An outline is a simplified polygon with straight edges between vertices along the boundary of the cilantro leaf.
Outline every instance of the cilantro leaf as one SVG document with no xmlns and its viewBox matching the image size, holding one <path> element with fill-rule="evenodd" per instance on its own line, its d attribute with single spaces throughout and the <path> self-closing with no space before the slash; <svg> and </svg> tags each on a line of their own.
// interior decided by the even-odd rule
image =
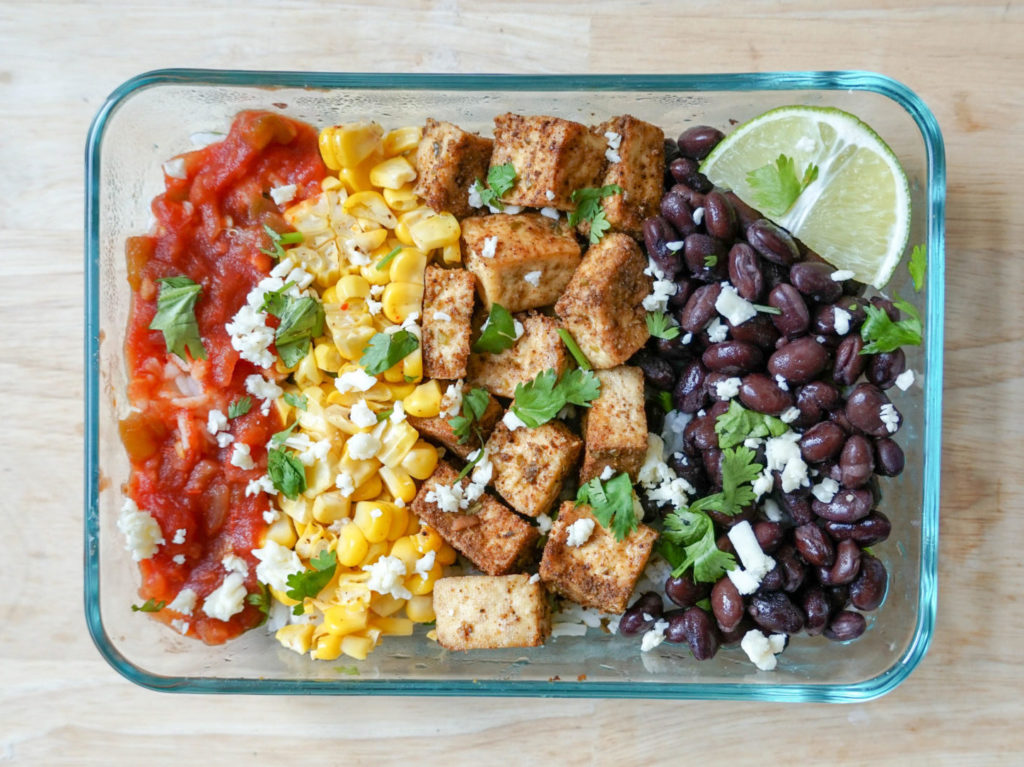
<svg viewBox="0 0 1024 767">
<path fill-rule="evenodd" d="M 248 413 L 252 406 L 252 398 L 248 396 L 243 396 L 230 403 L 227 414 L 229 419 L 235 419 Z"/>
<path fill-rule="evenodd" d="M 810 163 L 805 170 L 802 179 L 798 176 L 793 158 L 780 154 L 774 164 L 770 163 L 747 174 L 747 180 L 754 192 L 754 202 L 765 212 L 771 215 L 779 216 L 787 212 L 799 196 L 818 176 L 818 167 Z"/>
<path fill-rule="evenodd" d="M 718 256 L 715 254 L 711 254 L 704 257 L 704 263 L 705 267 L 712 268 L 718 265 Z"/>
<path fill-rule="evenodd" d="M 275 488 L 291 500 L 297 499 L 298 495 L 306 490 L 306 479 L 304 466 L 296 456 L 279 447 L 268 450 L 267 472 Z"/>
<path fill-rule="evenodd" d="M 590 223 L 589 244 L 597 244 L 610 228 L 610 224 L 603 209 L 596 213 Z"/>
<path fill-rule="evenodd" d="M 264 223 L 263 228 L 270 241 L 270 248 L 261 248 L 260 252 L 279 260 L 284 257 L 285 253 L 283 245 L 288 245 L 301 244 L 304 238 L 301 232 L 294 231 L 290 232 L 282 233 L 277 232 L 268 225 Z"/>
<path fill-rule="evenodd" d="M 275 316 L 280 316 L 284 311 L 287 305 L 287 301 L 289 297 L 285 295 L 288 290 L 296 285 L 293 281 L 289 281 L 280 288 L 273 291 L 268 291 L 264 294 L 262 302 L 260 306 L 260 311 L 267 312 Z"/>
<path fill-rule="evenodd" d="M 516 385 L 514 401 L 511 408 L 520 419 L 529 427 L 534 428 L 553 419 L 567 403 L 589 407 L 591 401 L 600 394 L 600 382 L 593 372 L 577 368 L 567 371 L 559 381 L 554 369 L 548 369 L 525 384 L 520 383 Z"/>
<path fill-rule="evenodd" d="M 874 354 L 893 351 L 903 345 L 920 345 L 923 340 L 923 324 L 916 308 L 912 305 L 896 296 L 893 301 L 894 306 L 909 317 L 895 322 L 891 321 L 884 309 L 870 304 L 865 304 L 864 308 L 867 316 L 861 328 L 861 336 L 865 344 L 860 354 Z"/>
<path fill-rule="evenodd" d="M 472 347 L 472 352 L 497 354 L 513 346 L 517 340 L 516 335 L 515 322 L 510 312 L 499 304 L 493 303 L 487 320 L 484 324 L 481 334 Z"/>
<path fill-rule="evenodd" d="M 285 594 L 299 603 L 293 607 L 293 615 L 300 615 L 304 613 L 303 600 L 308 597 L 315 598 L 319 593 L 331 580 L 335 572 L 337 564 L 337 557 L 334 551 L 324 550 L 311 559 L 310 563 L 313 569 L 298 573 L 288 574 L 286 582 L 288 589 Z"/>
<path fill-rule="evenodd" d="M 733 399 L 728 410 L 716 419 L 715 430 L 719 437 L 719 447 L 723 449 L 735 446 L 743 442 L 750 437 L 777 437 L 786 432 L 789 427 L 779 418 L 746 409 Z"/>
<path fill-rule="evenodd" d="M 271 447 L 278 447 L 283 444 L 298 426 L 299 422 L 295 421 L 288 427 L 272 435 L 269 443 Z"/>
<path fill-rule="evenodd" d="M 646 315 L 646 324 L 651 336 L 661 339 L 668 340 L 674 339 L 680 335 L 680 330 L 678 326 L 674 324 L 671 319 L 666 313 L 660 312 L 648 312 Z"/>
<path fill-rule="evenodd" d="M 393 333 L 378 333 L 371 337 L 368 346 L 364 349 L 359 362 L 370 375 L 376 375 L 387 371 L 419 347 L 419 339 L 411 332 L 403 328 Z"/>
<path fill-rule="evenodd" d="M 266 622 L 269 615 L 270 605 L 270 595 L 268 587 L 263 583 L 258 583 L 259 592 L 251 592 L 247 594 L 245 599 L 246 603 L 256 606 L 262 614 L 263 618 L 257 626 L 261 625 Z"/>
<path fill-rule="evenodd" d="M 697 511 L 714 510 L 730 516 L 740 513 L 744 507 L 752 503 L 756 498 L 751 484 L 761 473 L 763 466 L 754 462 L 755 453 L 748 448 L 741 446 L 722 450 L 722 491 L 702 498 L 691 504 L 690 510 Z"/>
<path fill-rule="evenodd" d="M 611 530 L 617 541 L 621 541 L 637 528 L 639 524 L 635 514 L 633 489 L 628 474 L 621 473 L 603 483 L 598 477 L 592 479 L 580 487 L 577 494 L 576 505 L 589 504 L 593 514 L 604 528 Z"/>
<path fill-rule="evenodd" d="M 589 243 L 597 244 L 610 227 L 601 204 L 601 200 L 606 197 L 622 193 L 622 188 L 615 183 L 597 188 L 583 188 L 575 190 L 571 196 L 572 201 L 577 203 L 577 207 L 569 215 L 569 226 L 575 226 L 584 221 L 590 223 Z"/>
<path fill-rule="evenodd" d="M 490 167 L 487 176 L 487 185 L 485 186 L 478 180 L 474 182 L 474 186 L 481 199 L 482 204 L 500 210 L 505 209 L 500 198 L 514 186 L 517 175 L 512 162 L 501 165 Z"/>
<path fill-rule="evenodd" d="M 306 395 L 297 395 L 291 392 L 285 392 L 283 396 L 286 403 L 291 406 L 303 411 L 307 410 L 308 401 Z"/>
<path fill-rule="evenodd" d="M 674 408 L 674 404 L 672 400 L 672 396 L 670 392 L 666 391 L 659 391 L 657 394 L 658 400 L 663 410 L 667 413 L 671 412 Z"/>
<path fill-rule="evenodd" d="M 390 408 L 386 410 L 377 413 L 377 423 L 380 423 L 392 415 L 394 411 L 394 408 Z"/>
<path fill-rule="evenodd" d="M 473 388 L 462 396 L 461 415 L 451 418 L 448 422 L 461 445 L 469 441 L 470 436 L 470 427 L 475 422 L 479 422 L 486 411 L 490 401 L 489 393 L 484 388 Z"/>
<path fill-rule="evenodd" d="M 574 358 L 579 366 L 585 370 L 591 370 L 591 365 L 571 334 L 562 327 L 557 330 L 558 335 Z"/>
<path fill-rule="evenodd" d="M 672 573 L 676 578 L 692 567 L 694 581 L 710 583 L 719 580 L 727 571 L 736 568 L 735 558 L 730 554 L 717 548 L 713 522 L 704 512 L 684 509 L 678 509 L 666 516 L 659 550 L 674 567 Z"/>
<path fill-rule="evenodd" d="M 298 299 L 290 298 L 284 310 L 279 315 L 280 323 L 275 332 L 275 346 L 282 361 L 288 368 L 297 365 L 309 351 L 312 340 L 322 334 L 325 320 L 325 313 L 321 303 L 316 299 L 308 296 Z"/>
<path fill-rule="evenodd" d="M 403 248 L 402 246 L 396 246 L 378 262 L 375 269 L 383 271 L 392 260 L 400 254 Z"/>
<path fill-rule="evenodd" d="M 195 305 L 203 287 L 183 275 L 158 279 L 159 287 L 156 313 L 148 329 L 162 331 L 167 351 L 174 354 L 187 361 L 185 355 L 186 348 L 192 359 L 207 359 L 207 354 L 203 345 L 194 311 Z"/>
<path fill-rule="evenodd" d="M 131 610 L 134 612 L 147 612 L 152 613 L 161 611 L 166 605 L 166 600 L 156 601 L 152 598 L 148 598 L 142 605 L 131 604 Z"/>
<path fill-rule="evenodd" d="M 927 262 L 927 245 L 920 244 L 913 247 L 908 266 L 908 270 L 913 280 L 914 288 L 915 292 L 920 292 L 924 285 Z"/>
</svg>

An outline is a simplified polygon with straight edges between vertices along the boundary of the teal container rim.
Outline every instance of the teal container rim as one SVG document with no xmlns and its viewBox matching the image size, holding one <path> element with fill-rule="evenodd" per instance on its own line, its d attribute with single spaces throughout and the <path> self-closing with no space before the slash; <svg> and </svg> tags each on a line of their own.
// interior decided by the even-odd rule
<svg viewBox="0 0 1024 767">
<path fill-rule="evenodd" d="M 933 638 L 937 600 L 937 568 L 940 495 L 944 287 L 945 153 L 942 135 L 934 114 L 911 88 L 885 75 L 864 71 L 823 71 L 672 75 L 620 75 L 390 74 L 190 69 L 174 68 L 141 73 L 118 86 L 101 106 L 89 129 L 85 151 L 85 416 L 84 603 L 88 629 L 100 654 L 125 678 L 145 688 L 169 692 L 319 695 L 459 696 L 745 700 L 792 702 L 863 702 L 885 695 L 903 682 L 922 660 Z M 229 85 L 268 88 L 348 89 L 594 91 L 646 90 L 655 92 L 849 90 L 873 92 L 894 101 L 908 113 L 921 131 L 928 159 L 926 358 L 928 374 L 924 407 L 925 432 L 918 618 L 913 639 L 900 658 L 877 677 L 847 685 L 811 684 L 785 685 L 547 681 L 373 680 L 298 680 L 180 677 L 156 675 L 134 665 L 113 646 L 102 623 L 99 588 L 99 198 L 101 148 L 107 122 L 118 106 L 135 92 L 155 85 Z"/>
</svg>

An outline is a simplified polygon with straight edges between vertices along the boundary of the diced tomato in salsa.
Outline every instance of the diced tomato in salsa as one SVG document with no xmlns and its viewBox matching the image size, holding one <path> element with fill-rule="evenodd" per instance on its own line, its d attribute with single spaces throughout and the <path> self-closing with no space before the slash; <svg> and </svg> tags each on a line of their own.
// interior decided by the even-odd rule
<svg viewBox="0 0 1024 767">
<path fill-rule="evenodd" d="M 224 327 L 246 301 L 247 294 L 269 271 L 274 261 L 259 250 L 268 246 L 264 224 L 279 232 L 287 229 L 278 205 L 269 197 L 269 189 L 290 183 L 297 186 L 296 202 L 318 193 L 324 174 L 314 127 L 271 113 L 254 111 L 238 114 L 225 140 L 183 156 L 186 179 L 166 178 L 166 191 L 152 202 L 157 227 L 153 235 L 131 238 L 125 247 L 133 296 L 125 343 L 130 398 L 135 409 L 121 424 L 121 435 L 132 463 L 127 495 L 159 522 L 165 541 L 154 556 L 141 562 L 141 597 L 170 603 L 182 588 L 191 588 L 199 595 L 193 614 L 186 618 L 189 634 L 212 644 L 224 642 L 257 625 L 263 617 L 257 606 L 248 604 L 226 622 L 209 617 L 202 610 L 203 599 L 221 584 L 227 572 L 221 560 L 232 553 L 250 564 L 245 583 L 250 594 L 259 591 L 251 549 L 261 545 L 269 502 L 266 494 L 244 495 L 248 482 L 266 473 L 266 443 L 282 425 L 275 410 L 262 414 L 258 398 L 248 413 L 228 423 L 236 441 L 221 449 L 205 427 L 210 409 L 227 412 L 231 402 L 246 395 L 245 378 L 253 374 L 273 375 L 240 358 Z M 183 274 L 203 287 L 194 310 L 208 359 L 185 364 L 167 351 L 162 332 L 148 329 L 156 311 L 157 279 Z M 246 471 L 229 463 L 236 442 L 250 445 L 255 468 Z M 182 391 L 178 379 L 191 374 L 196 392 Z M 166 623 L 177 616 L 167 611 L 152 614 Z M 184 543 L 172 543 L 179 529 L 185 529 Z"/>
</svg>

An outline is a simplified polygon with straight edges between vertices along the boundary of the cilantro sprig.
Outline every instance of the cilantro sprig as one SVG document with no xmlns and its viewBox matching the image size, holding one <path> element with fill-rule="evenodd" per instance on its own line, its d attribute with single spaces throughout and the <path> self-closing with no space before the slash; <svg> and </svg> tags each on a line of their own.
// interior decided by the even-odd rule
<svg viewBox="0 0 1024 767">
<path fill-rule="evenodd" d="M 291 392 L 285 392 L 283 396 L 284 401 L 289 405 L 299 410 L 306 411 L 308 404 L 308 398 L 304 395 L 298 395 Z"/>
<path fill-rule="evenodd" d="M 277 290 L 266 292 L 260 309 L 280 319 L 279 324 L 275 331 L 275 345 L 282 362 L 289 367 L 297 365 L 308 352 L 312 340 L 323 333 L 325 314 L 322 304 L 316 299 L 310 296 L 295 297 L 286 293 L 295 283 L 289 282 Z"/>
<path fill-rule="evenodd" d="M 779 437 L 790 428 L 779 418 L 746 409 L 733 399 L 726 412 L 718 416 L 715 423 L 715 430 L 718 435 L 720 448 L 725 449 L 739 444 L 750 437 Z"/>
<path fill-rule="evenodd" d="M 263 616 L 258 626 L 266 622 L 268 617 L 271 604 L 271 598 L 267 585 L 263 583 L 258 583 L 259 592 L 249 592 L 245 599 L 246 603 L 257 607 Z"/>
<path fill-rule="evenodd" d="M 554 369 L 549 369 L 539 374 L 526 384 L 518 383 L 515 388 L 514 399 L 511 409 L 519 419 L 529 427 L 535 428 L 551 420 L 568 404 L 589 407 L 592 400 L 600 394 L 600 382 L 594 372 L 577 368 L 568 371 L 559 379 Z"/>
<path fill-rule="evenodd" d="M 677 509 L 666 516 L 658 550 L 673 567 L 672 575 L 678 577 L 692 567 L 694 581 L 708 583 L 717 582 L 727 571 L 736 568 L 734 556 L 717 548 L 714 526 L 709 516 L 702 511 L 689 509 Z"/>
<path fill-rule="evenodd" d="M 486 186 L 478 179 L 474 182 L 474 186 L 481 199 L 483 205 L 492 207 L 500 211 L 504 209 L 503 201 L 499 199 L 515 185 L 517 174 L 512 163 L 506 163 L 502 165 L 490 167 L 487 175 Z"/>
<path fill-rule="evenodd" d="M 243 396 L 229 403 L 227 415 L 229 419 L 235 419 L 248 413 L 252 406 L 252 398 L 249 396 Z"/>
<path fill-rule="evenodd" d="M 575 226 L 585 220 L 590 223 L 589 240 L 590 244 L 598 243 L 610 227 L 602 206 L 601 201 L 606 197 L 622 193 L 622 188 L 615 183 L 597 188 L 583 188 L 573 191 L 570 199 L 578 205 L 569 215 L 569 226 Z"/>
<path fill-rule="evenodd" d="M 459 444 L 465 444 L 471 437 L 470 429 L 483 418 L 490 401 L 490 397 L 486 389 L 474 388 L 462 395 L 461 414 L 448 420 L 448 424 L 452 427 L 455 435 L 458 439 Z"/>
<path fill-rule="evenodd" d="M 286 582 L 288 589 L 285 594 L 298 602 L 293 608 L 293 615 L 301 615 L 305 612 L 303 600 L 308 597 L 315 598 L 324 587 L 329 583 L 335 572 L 337 565 L 337 557 L 335 551 L 323 550 L 309 561 L 313 569 L 298 573 L 288 574 Z"/>
<path fill-rule="evenodd" d="M 497 354 L 513 346 L 516 340 L 515 322 L 510 312 L 498 303 L 492 303 L 488 318 L 484 325 L 480 336 L 472 346 L 472 352 L 483 353 Z"/>
<path fill-rule="evenodd" d="M 617 541 L 621 541 L 637 528 L 639 523 L 634 510 L 634 498 L 633 489 L 628 474 L 621 473 L 604 482 L 595 477 L 581 486 L 578 491 L 575 505 L 588 504 L 594 515 L 603 527 L 611 530 Z"/>
<path fill-rule="evenodd" d="M 766 213 L 773 216 L 781 216 L 789 210 L 800 195 L 818 177 L 819 169 L 813 162 L 805 168 L 802 177 L 798 175 L 794 159 L 781 153 L 774 162 L 747 173 L 747 180 L 753 190 L 754 202 Z"/>
<path fill-rule="evenodd" d="M 419 347 L 419 339 L 411 331 L 400 329 L 393 333 L 378 333 L 371 337 L 367 347 L 363 351 L 360 363 L 370 375 L 375 375 L 385 372 L 414 351 Z"/>
<path fill-rule="evenodd" d="M 864 307 L 867 316 L 861 328 L 861 336 L 865 344 L 860 354 L 874 354 L 893 351 L 904 345 L 920 345 L 923 340 L 923 324 L 917 309 L 910 303 L 895 296 L 893 300 L 894 305 L 908 317 L 895 322 L 891 320 L 883 308 L 867 303 Z"/>
<path fill-rule="evenodd" d="M 305 468 L 299 459 L 292 453 L 281 447 L 274 447 L 268 450 L 267 472 L 275 488 L 291 500 L 295 499 L 306 490 L 306 483 Z"/>
<path fill-rule="evenodd" d="M 148 598 L 142 605 L 131 604 L 131 610 L 134 612 L 144 612 L 153 613 L 161 611 L 167 604 L 165 600 L 156 601 L 152 598 Z"/>
<path fill-rule="evenodd" d="M 281 233 L 276 231 L 268 225 L 264 223 L 263 228 L 270 241 L 270 247 L 266 248 L 261 248 L 260 252 L 279 260 L 285 256 L 284 245 L 290 245 L 301 244 L 304 238 L 302 233 L 297 231 L 287 232 Z"/>
<path fill-rule="evenodd" d="M 679 326 L 674 324 L 669 316 L 663 312 L 648 312 L 645 318 L 647 327 L 651 336 L 665 340 L 672 340 L 676 338 L 680 335 L 680 330 Z"/>
<path fill-rule="evenodd" d="M 704 511 L 713 510 L 731 516 L 736 515 L 755 500 L 755 494 L 751 483 L 758 477 L 763 469 L 762 465 L 754 462 L 755 452 L 743 446 L 731 448 L 727 448 L 722 451 L 722 490 L 697 500 L 688 508 L 692 511 Z"/>
<path fill-rule="evenodd" d="M 202 291 L 202 286 L 184 276 L 175 276 L 158 279 L 159 287 L 156 313 L 148 329 L 162 331 L 167 351 L 174 354 L 187 361 L 185 354 L 186 348 L 192 359 L 207 359 L 207 354 L 201 338 L 194 310 L 197 301 Z"/>
<path fill-rule="evenodd" d="M 580 367 L 585 370 L 591 370 L 592 366 L 571 334 L 565 328 L 558 328 L 557 332 L 561 340 Z"/>
<path fill-rule="evenodd" d="M 923 244 L 917 244 L 912 250 L 908 266 L 908 270 L 912 278 L 915 292 L 920 292 L 924 285 L 927 262 L 927 246 Z"/>
<path fill-rule="evenodd" d="M 379 261 L 376 266 L 376 270 L 383 271 L 393 259 L 399 255 L 403 249 L 403 247 L 399 245 L 394 248 Z"/>
</svg>

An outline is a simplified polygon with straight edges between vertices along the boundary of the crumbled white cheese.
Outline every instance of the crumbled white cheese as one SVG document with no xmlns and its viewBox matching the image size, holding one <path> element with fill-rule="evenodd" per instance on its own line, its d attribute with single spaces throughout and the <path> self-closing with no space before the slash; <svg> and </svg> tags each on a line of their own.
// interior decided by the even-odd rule
<svg viewBox="0 0 1024 767">
<path fill-rule="evenodd" d="M 819 483 L 813 486 L 811 491 L 815 498 L 823 503 L 830 503 L 839 489 L 839 483 L 833 479 L 826 477 Z"/>
<path fill-rule="evenodd" d="M 778 373 L 775 377 L 776 384 L 784 391 L 789 391 L 789 387 L 788 382 L 785 377 Z"/>
<path fill-rule="evenodd" d="M 353 424 L 360 428 L 368 428 L 377 424 L 377 416 L 368 406 L 365 399 L 361 399 L 354 404 L 351 408 L 349 417 Z"/>
<path fill-rule="evenodd" d="M 614 476 L 615 472 L 613 468 L 609 465 L 606 465 L 599 476 L 599 478 L 602 482 L 606 481 L 610 479 Z"/>
<path fill-rule="evenodd" d="M 695 225 L 700 226 L 703 221 L 705 214 L 705 209 L 702 207 L 698 207 L 693 211 L 692 218 Z"/>
<path fill-rule="evenodd" d="M 187 532 L 186 528 L 178 528 L 175 533 L 172 539 L 172 544 L 183 544 L 186 539 Z"/>
<path fill-rule="evenodd" d="M 184 158 L 180 157 L 175 157 L 163 163 L 162 168 L 164 172 L 168 177 L 181 180 L 187 179 L 187 175 Z"/>
<path fill-rule="evenodd" d="M 768 493 L 774 488 L 774 478 L 771 472 L 765 471 L 758 475 L 752 483 L 752 488 L 757 499 Z M 746 446 L 756 450 L 756 447 Z"/>
<path fill-rule="evenodd" d="M 502 422 L 510 431 L 514 431 L 519 428 L 525 428 L 526 425 L 515 413 L 511 408 L 505 412 L 502 418 Z"/>
<path fill-rule="evenodd" d="M 718 317 L 714 317 L 709 323 L 707 327 L 708 338 L 711 343 L 719 343 L 726 340 L 728 332 L 728 326 L 720 321 Z"/>
<path fill-rule="evenodd" d="M 484 238 L 483 244 L 481 250 L 479 251 L 479 255 L 484 258 L 493 258 L 496 253 L 496 249 L 498 242 L 498 236 L 490 236 Z"/>
<path fill-rule="evenodd" d="M 545 206 L 540 209 L 540 214 L 551 219 L 556 220 L 560 219 L 560 214 L 559 210 L 553 207 Z"/>
<path fill-rule="evenodd" d="M 609 163 L 617 163 L 621 161 L 621 156 L 613 149 L 610 148 L 605 150 L 605 157 Z"/>
<path fill-rule="evenodd" d="M 428 551 L 424 556 L 416 560 L 414 564 L 414 572 L 420 575 L 425 581 L 428 577 L 435 564 L 436 556 L 436 551 Z"/>
<path fill-rule="evenodd" d="M 529 581 L 532 584 L 539 583 L 540 579 L 539 573 L 535 573 L 530 576 Z"/>
<path fill-rule="evenodd" d="M 246 497 L 257 495 L 260 493 L 274 494 L 276 490 L 269 476 L 264 475 L 248 482 L 246 488 L 245 493 Z"/>
<path fill-rule="evenodd" d="M 525 331 L 523 324 L 517 319 L 513 319 L 514 340 L 518 341 L 521 338 Z"/>
<path fill-rule="evenodd" d="M 541 269 L 529 272 L 524 275 L 524 280 L 530 284 L 535 287 L 539 286 L 539 283 L 543 273 Z"/>
<path fill-rule="evenodd" d="M 187 622 L 181 619 L 171 619 L 170 625 L 173 629 L 177 630 L 180 634 L 185 635 L 188 633 L 190 626 L 189 622 Z"/>
<path fill-rule="evenodd" d="M 796 406 L 791 406 L 784 411 L 779 417 L 782 422 L 788 424 L 793 422 L 801 416 L 801 412 Z"/>
<path fill-rule="evenodd" d="M 434 311 L 432 318 L 433 321 L 437 321 L 452 322 L 453 320 L 450 314 L 446 312 L 442 311 Z"/>
<path fill-rule="evenodd" d="M 294 183 L 271 188 L 269 193 L 274 202 L 280 206 L 292 201 L 295 197 L 297 192 L 297 187 Z"/>
<path fill-rule="evenodd" d="M 379 439 L 371 434 L 365 433 L 359 433 L 349 437 L 346 443 L 349 456 L 357 460 L 367 460 L 374 457 L 381 448 L 381 443 Z"/>
<path fill-rule="evenodd" d="M 244 609 L 245 598 L 247 593 L 245 588 L 243 576 L 235 571 L 227 574 L 220 586 L 207 596 L 203 605 L 203 611 L 211 617 L 219 620 L 226 621 Z"/>
<path fill-rule="evenodd" d="M 830 276 L 831 281 L 839 282 L 849 280 L 855 278 L 855 272 L 848 270 L 835 270 Z"/>
<path fill-rule="evenodd" d="M 179 565 L 183 565 L 186 561 L 186 557 L 182 554 L 177 554 L 172 557 L 173 562 Z"/>
<path fill-rule="evenodd" d="M 158 546 L 166 543 L 158 522 L 148 511 L 140 510 L 132 499 L 126 499 L 117 519 L 117 528 L 126 538 L 126 550 L 130 552 L 133 560 L 137 562 L 150 558 L 156 553 Z"/>
<path fill-rule="evenodd" d="M 461 502 L 463 496 L 461 484 L 457 483 L 452 486 L 436 483 L 431 491 L 429 489 L 425 496 L 425 500 L 429 503 L 434 503 L 442 511 L 448 513 L 457 513 L 460 509 Z"/>
<path fill-rule="evenodd" d="M 196 149 L 201 149 L 223 140 L 227 136 L 224 133 L 215 131 L 200 131 L 190 134 L 190 139 L 192 146 Z"/>
<path fill-rule="evenodd" d="M 568 526 L 566 536 L 566 544 L 570 547 L 580 547 L 587 543 L 592 535 L 595 527 L 595 523 L 593 519 L 583 517 L 576 520 Z"/>
<path fill-rule="evenodd" d="M 250 470 L 255 468 L 255 463 L 251 457 L 250 453 L 251 449 L 249 445 L 244 443 L 235 443 L 233 451 L 230 459 L 230 463 L 235 466 L 244 470 Z"/>
<path fill-rule="evenodd" d="M 618 132 L 608 131 L 603 134 L 609 147 L 613 149 L 617 149 L 621 146 L 622 136 Z"/>
<path fill-rule="evenodd" d="M 264 543 L 263 547 L 252 550 L 253 555 L 259 562 L 256 568 L 257 579 L 271 587 L 282 592 L 288 590 L 287 579 L 289 575 L 304 572 L 305 568 L 295 551 L 268 538 Z"/>
<path fill-rule="evenodd" d="M 665 243 L 666 249 L 672 252 L 677 252 L 683 248 L 685 244 L 683 240 L 677 241 L 670 241 Z"/>
<path fill-rule="evenodd" d="M 742 298 L 729 283 L 722 283 L 721 290 L 715 303 L 715 309 L 734 326 L 739 325 L 756 316 L 756 310 L 750 302 Z"/>
<path fill-rule="evenodd" d="M 748 521 L 743 521 L 733 526 L 728 532 L 728 536 L 744 569 L 759 581 L 771 570 L 775 567 L 775 560 L 764 553 L 761 548 L 751 525 Z"/>
<path fill-rule="evenodd" d="M 641 642 L 641 652 L 648 652 L 661 644 L 665 638 L 665 631 L 669 626 L 669 622 L 662 619 L 658 619 L 650 630 L 644 633 Z"/>
<path fill-rule="evenodd" d="M 510 215 L 513 215 L 519 213 L 523 210 L 523 207 L 519 205 L 509 204 L 506 203 L 504 206 L 504 210 L 502 211 L 492 208 L 492 212 L 496 213 L 499 212 L 503 212 Z"/>
<path fill-rule="evenodd" d="M 248 563 L 242 558 L 234 554 L 228 554 L 222 558 L 222 564 L 228 572 L 236 572 L 244 576 L 248 574 Z"/>
<path fill-rule="evenodd" d="M 732 377 L 719 381 L 715 384 L 716 394 L 719 399 L 724 400 L 732 399 L 738 395 L 742 383 L 740 377 Z"/>
<path fill-rule="evenodd" d="M 369 374 L 362 368 L 357 368 L 341 373 L 335 380 L 335 388 L 342 394 L 352 391 L 366 392 L 379 382 L 376 377 Z"/>
<path fill-rule="evenodd" d="M 842 336 L 849 333 L 852 319 L 852 314 L 841 307 L 836 306 L 833 311 L 834 321 L 834 327 L 836 334 Z"/>
<path fill-rule="evenodd" d="M 770 499 L 765 499 L 762 505 L 762 510 L 769 521 L 778 522 L 782 521 L 784 515 L 778 503 L 774 499 L 768 498 Z"/>
<path fill-rule="evenodd" d="M 277 385 L 258 374 L 247 376 L 245 383 L 246 391 L 253 396 L 263 400 L 261 407 L 261 412 L 267 414 L 273 401 L 283 395 L 283 390 Z"/>
<path fill-rule="evenodd" d="M 895 384 L 896 387 L 903 391 L 907 391 L 913 384 L 915 380 L 915 375 L 913 369 L 908 369 L 895 378 Z"/>
<path fill-rule="evenodd" d="M 194 609 L 197 601 L 197 594 L 192 588 L 183 588 L 167 606 L 169 610 L 180 613 L 184 615 L 192 615 Z"/>
<path fill-rule="evenodd" d="M 900 421 L 899 415 L 894 406 L 890 403 L 885 403 L 880 407 L 879 416 L 882 422 L 890 434 L 894 433 L 898 430 Z"/>
<path fill-rule="evenodd" d="M 480 193 L 481 189 L 480 181 L 477 181 L 469 186 L 467 202 L 471 207 L 478 208 L 483 207 L 483 201 Z"/>
<path fill-rule="evenodd" d="M 740 646 L 759 670 L 770 671 L 776 668 L 777 662 L 776 655 L 781 652 L 785 644 L 785 635 L 779 634 L 774 635 L 770 638 L 757 629 L 750 629 L 741 640 Z"/>
<path fill-rule="evenodd" d="M 554 200 L 556 196 L 553 190 L 549 189 L 545 191 L 545 195 L 547 200 L 552 201 Z"/>
<path fill-rule="evenodd" d="M 404 405 L 401 400 L 397 400 L 394 404 L 392 411 L 389 417 L 389 421 L 393 424 L 398 424 L 406 420 L 406 413 L 404 409 Z"/>
<path fill-rule="evenodd" d="M 387 555 L 379 558 L 376 562 L 361 568 L 371 575 L 366 582 L 367 589 L 380 594 L 388 594 L 397 599 L 410 599 L 413 595 L 404 585 L 404 580 L 407 573 L 406 565 L 399 557 Z"/>
<path fill-rule="evenodd" d="M 380 298 L 384 291 L 387 285 L 370 284 L 370 295 L 375 298 Z"/>
<path fill-rule="evenodd" d="M 678 286 L 674 281 L 666 279 L 656 279 L 653 283 L 651 293 L 642 300 L 643 308 L 648 311 L 655 312 L 664 312 L 667 308 L 668 300 L 677 292 Z"/>
<path fill-rule="evenodd" d="M 771 471 L 781 471 L 782 492 L 792 492 L 801 486 L 810 484 L 807 474 L 808 468 L 802 457 L 798 443 L 801 435 L 791 430 L 778 437 L 769 438 L 766 442 L 766 470 Z"/>
<path fill-rule="evenodd" d="M 462 405 L 464 382 L 460 379 L 448 385 L 440 403 L 440 410 L 441 414 L 450 418 L 460 415 Z"/>
<path fill-rule="evenodd" d="M 280 517 L 280 513 L 276 509 L 270 508 L 262 513 L 262 517 L 267 525 L 273 525 Z"/>
<path fill-rule="evenodd" d="M 371 316 L 377 316 L 381 314 L 383 306 L 382 302 L 367 296 L 364 300 L 367 310 Z"/>
<path fill-rule="evenodd" d="M 681 344 L 688 345 L 692 342 L 693 336 L 692 332 L 686 332 L 680 339 Z"/>
<path fill-rule="evenodd" d="M 266 325 L 267 314 L 247 302 L 240 308 L 231 321 L 224 325 L 229 336 L 232 347 L 239 352 L 241 358 L 263 368 L 271 366 L 275 362 L 275 357 L 268 349 L 273 342 L 275 331 Z"/>
<path fill-rule="evenodd" d="M 208 414 L 207 429 L 209 433 L 215 435 L 219 432 L 227 428 L 228 420 L 225 414 L 220 409 L 211 409 Z"/>
<path fill-rule="evenodd" d="M 220 432 L 215 437 L 218 448 L 225 448 L 234 441 L 235 436 L 228 432 Z"/>
<path fill-rule="evenodd" d="M 543 536 L 549 533 L 553 525 L 553 519 L 547 514 L 540 514 L 536 519 L 539 531 Z"/>
</svg>

